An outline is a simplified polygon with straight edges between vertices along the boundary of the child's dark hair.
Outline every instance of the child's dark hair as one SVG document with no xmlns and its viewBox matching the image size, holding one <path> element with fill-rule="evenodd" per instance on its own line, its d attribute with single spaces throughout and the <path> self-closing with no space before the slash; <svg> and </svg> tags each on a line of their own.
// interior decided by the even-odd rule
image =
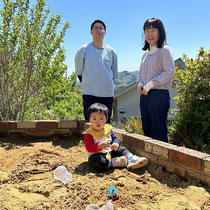
<svg viewBox="0 0 210 210">
<path fill-rule="evenodd" d="M 97 112 L 101 114 L 104 114 L 108 120 L 108 115 L 109 111 L 107 107 L 103 104 L 99 103 L 95 103 L 93 104 L 89 107 L 87 113 L 88 111 L 88 117 L 90 120 L 90 115 L 95 112 Z"/>
<path fill-rule="evenodd" d="M 157 45 L 158 48 L 162 48 L 165 43 L 166 45 L 166 32 L 163 24 L 161 20 L 157 18 L 151 18 L 147 20 L 146 20 L 143 27 L 144 33 L 145 31 L 146 30 L 152 28 L 150 27 L 155 28 L 157 28 L 159 33 L 159 39 Z M 150 45 L 146 40 L 145 38 L 144 48 L 143 46 L 142 50 L 146 51 L 144 50 L 150 49 Z"/>
<path fill-rule="evenodd" d="M 106 32 L 106 25 L 105 24 L 102 20 L 98 19 L 96 20 L 93 22 L 92 22 L 91 26 L 91 30 L 92 30 L 94 25 L 97 23 L 101 23 L 103 26 Z"/>
</svg>

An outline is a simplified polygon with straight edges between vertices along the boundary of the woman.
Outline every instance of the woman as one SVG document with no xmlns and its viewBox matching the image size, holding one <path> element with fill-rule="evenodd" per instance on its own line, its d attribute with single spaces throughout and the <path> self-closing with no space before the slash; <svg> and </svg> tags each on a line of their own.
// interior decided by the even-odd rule
<svg viewBox="0 0 210 210">
<path fill-rule="evenodd" d="M 170 98 L 168 89 L 171 87 L 174 74 L 174 62 L 172 53 L 170 49 L 166 43 L 166 34 L 164 26 L 161 20 L 157 18 L 153 18 L 146 20 L 143 27 L 145 39 L 144 47 L 142 48 L 145 52 L 142 58 L 141 64 L 139 72 L 139 76 L 138 91 L 141 96 L 140 99 L 140 106 L 143 129 L 145 135 L 155 139 L 163 141 L 168 143 L 167 128 L 167 123 L 166 125 L 168 111 L 170 106 Z"/>
</svg>

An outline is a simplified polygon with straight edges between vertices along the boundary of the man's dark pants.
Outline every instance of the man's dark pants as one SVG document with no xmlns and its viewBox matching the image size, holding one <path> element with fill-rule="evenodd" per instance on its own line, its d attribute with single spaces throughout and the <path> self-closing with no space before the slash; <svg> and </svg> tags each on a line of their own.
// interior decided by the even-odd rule
<svg viewBox="0 0 210 210">
<path fill-rule="evenodd" d="M 90 106 L 95 103 L 100 103 L 105 105 L 109 110 L 108 120 L 107 123 L 110 123 L 111 113 L 112 115 L 113 99 L 115 98 L 111 97 L 98 97 L 90 95 L 83 95 L 83 102 L 84 112 L 85 120 L 88 121 L 89 121 L 87 111 Z"/>
</svg>

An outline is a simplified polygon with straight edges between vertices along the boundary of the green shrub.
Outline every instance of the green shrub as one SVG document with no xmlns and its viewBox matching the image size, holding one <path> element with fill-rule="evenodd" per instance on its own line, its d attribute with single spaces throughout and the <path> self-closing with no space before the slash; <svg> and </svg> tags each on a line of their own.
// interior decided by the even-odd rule
<svg viewBox="0 0 210 210">
<path fill-rule="evenodd" d="M 143 128 L 142 129 L 142 124 L 141 117 L 139 116 L 136 118 L 135 119 L 132 115 L 131 117 L 127 117 L 123 120 L 125 121 L 119 125 L 120 124 L 113 123 L 111 124 L 115 127 L 117 127 L 123 129 L 128 132 L 133 133 L 144 135 Z"/>
<path fill-rule="evenodd" d="M 184 70 L 176 69 L 174 80 L 174 86 L 178 89 L 177 101 L 178 111 L 174 122 L 172 126 L 172 131 L 170 137 L 171 142 L 178 145 L 186 146 L 186 147 L 201 151 L 206 152 L 210 151 L 210 108 L 209 110 L 210 104 L 210 49 L 208 52 L 201 48 L 195 60 L 187 58 L 185 54 L 183 59 L 188 69 Z"/>
<path fill-rule="evenodd" d="M 37 120 L 41 119 L 46 120 L 79 120 L 84 119 L 83 111 L 82 98 L 81 88 L 77 81 L 77 77 L 74 71 L 69 77 L 63 77 L 58 80 L 54 81 L 54 86 L 47 86 L 40 95 L 40 97 L 34 98 L 30 102 L 27 109 L 28 110 L 25 114 L 24 120 Z"/>
</svg>

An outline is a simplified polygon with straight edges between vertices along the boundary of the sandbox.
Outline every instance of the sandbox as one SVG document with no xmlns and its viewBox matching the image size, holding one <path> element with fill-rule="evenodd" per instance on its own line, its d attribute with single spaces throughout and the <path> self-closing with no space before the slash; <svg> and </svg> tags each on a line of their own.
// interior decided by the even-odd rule
<svg viewBox="0 0 210 210">
<path fill-rule="evenodd" d="M 103 173 L 98 173 L 90 168 L 87 161 L 87 156 L 82 138 L 75 130 L 68 135 L 47 135 L 44 137 L 25 135 L 14 132 L 0 137 L 0 209 L 28 209 L 84 209 L 90 204 L 96 204 L 102 207 L 110 198 L 108 190 L 110 186 L 115 186 L 118 191 L 120 199 L 112 202 L 115 209 L 124 210 L 157 209 L 166 210 L 175 209 L 210 209 L 210 191 L 209 187 L 198 180 L 189 179 L 185 180 L 174 174 L 169 173 L 161 166 L 151 161 L 147 167 L 131 171 L 125 169 L 111 169 Z M 73 176 L 72 182 L 66 185 L 54 179 L 53 174 L 56 166 L 64 165 Z"/>
</svg>

